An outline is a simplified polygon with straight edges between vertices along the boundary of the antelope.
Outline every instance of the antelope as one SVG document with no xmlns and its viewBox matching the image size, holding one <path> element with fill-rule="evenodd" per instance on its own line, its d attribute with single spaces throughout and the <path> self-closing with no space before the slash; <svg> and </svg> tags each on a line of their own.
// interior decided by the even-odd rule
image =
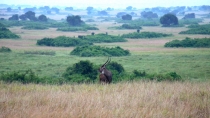
<svg viewBox="0 0 210 118">
<path fill-rule="evenodd" d="M 99 74 L 100 82 L 101 83 L 111 83 L 112 79 L 112 74 L 108 69 L 107 71 L 106 66 L 111 60 L 108 56 L 108 60 L 99 68 L 100 76 Z"/>
</svg>

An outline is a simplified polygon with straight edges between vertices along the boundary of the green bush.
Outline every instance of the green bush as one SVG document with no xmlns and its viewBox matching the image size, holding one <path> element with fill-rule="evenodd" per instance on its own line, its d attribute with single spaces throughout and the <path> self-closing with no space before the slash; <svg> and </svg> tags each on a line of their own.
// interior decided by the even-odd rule
<svg viewBox="0 0 210 118">
<path fill-rule="evenodd" d="M 74 66 L 70 66 L 68 67 L 63 75 L 63 77 L 67 79 L 67 80 L 71 82 L 82 83 L 87 83 L 94 82 L 97 78 L 97 74 L 98 76 L 97 70 L 90 61 L 81 61 L 79 62 L 72 65 Z"/>
<path fill-rule="evenodd" d="M 130 38 L 134 39 L 135 37 L 135 39 L 142 38 L 156 38 L 163 37 L 172 36 L 172 34 L 157 33 L 153 32 L 143 32 L 137 33 L 139 32 L 136 32 L 132 33 L 124 34 L 120 37 L 126 38 Z"/>
<path fill-rule="evenodd" d="M 40 78 L 36 75 L 35 74 L 32 70 L 28 70 L 24 72 L 16 71 L 18 72 L 14 72 L 1 74 L 0 79 L 1 80 L 8 83 L 16 82 L 20 82 L 24 84 L 31 83 L 37 83 L 37 84 L 41 82 L 41 78 Z"/>
<path fill-rule="evenodd" d="M 7 47 L 3 46 L 0 48 L 0 52 L 11 52 L 11 49 Z"/>
<path fill-rule="evenodd" d="M 113 48 L 107 48 L 99 46 L 81 46 L 77 47 L 69 54 L 74 55 L 75 55 L 83 57 L 101 56 L 126 56 L 130 55 L 130 52 L 127 50 L 125 50 L 118 46 Z"/>
<path fill-rule="evenodd" d="M 0 81 L 3 81 L 7 83 L 18 82 L 25 84 L 31 83 L 38 84 L 61 84 L 66 83 L 69 81 L 64 78 L 54 78 L 44 77 L 42 78 L 35 74 L 35 72 L 31 70 L 28 70 L 24 71 L 18 71 L 3 73 L 1 73 L 0 77 Z"/>
<path fill-rule="evenodd" d="M 142 71 L 134 70 L 131 76 L 131 79 L 129 80 L 137 80 L 142 79 L 152 81 L 159 81 L 157 82 L 164 81 L 182 81 L 182 79 L 180 75 L 179 75 L 175 72 L 171 72 L 164 74 L 149 74 L 144 71 Z"/>
<path fill-rule="evenodd" d="M 164 81 L 182 81 L 182 79 L 180 75 L 179 75 L 175 72 L 169 72 L 171 73 L 163 74 L 152 74 L 147 76 L 150 80 L 154 80 L 159 82 Z"/>
<path fill-rule="evenodd" d="M 52 46 L 58 46 L 56 47 L 61 46 L 66 47 L 75 46 L 88 45 L 92 45 L 92 43 L 85 40 L 77 39 L 79 38 L 74 38 L 63 36 L 58 36 L 60 37 L 52 38 L 44 38 L 40 40 L 37 40 L 37 45 L 41 45 Z"/>
<path fill-rule="evenodd" d="M 134 24 L 124 24 L 120 27 L 118 28 L 121 29 L 142 29 L 142 27 L 138 25 Z"/>
<path fill-rule="evenodd" d="M 190 29 L 186 31 L 182 31 L 178 34 L 210 34 L 210 24 L 206 24 L 204 25 L 190 25 L 189 27 Z"/>
<path fill-rule="evenodd" d="M 9 39 L 7 38 L 12 38 L 16 39 L 17 38 L 21 38 L 19 36 L 13 33 L 8 29 L 5 27 L 0 27 L 0 39 L 4 38 Z"/>
<path fill-rule="evenodd" d="M 173 40 L 169 42 L 168 42 L 163 46 L 166 47 L 197 47 L 195 48 L 200 47 L 210 48 L 210 38 L 197 38 L 193 39 L 189 38 L 185 38 L 184 40 Z"/>
</svg>

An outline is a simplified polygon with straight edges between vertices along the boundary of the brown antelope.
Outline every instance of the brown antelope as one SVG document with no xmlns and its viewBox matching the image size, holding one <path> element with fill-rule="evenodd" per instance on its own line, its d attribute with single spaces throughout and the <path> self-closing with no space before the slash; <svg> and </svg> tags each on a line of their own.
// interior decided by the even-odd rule
<svg viewBox="0 0 210 118">
<path fill-rule="evenodd" d="M 107 71 L 106 66 L 111 60 L 109 57 L 108 60 L 99 68 L 100 76 L 99 74 L 100 82 L 101 83 L 111 83 L 112 79 L 112 74 L 108 69 Z"/>
</svg>

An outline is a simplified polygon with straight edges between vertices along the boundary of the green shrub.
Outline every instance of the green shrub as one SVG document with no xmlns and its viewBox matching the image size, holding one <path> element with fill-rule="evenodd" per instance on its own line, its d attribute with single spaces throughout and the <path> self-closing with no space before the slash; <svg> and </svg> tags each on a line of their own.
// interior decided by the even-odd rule
<svg viewBox="0 0 210 118">
<path fill-rule="evenodd" d="M 210 38 L 197 38 L 193 39 L 189 38 L 185 38 L 184 40 L 173 40 L 169 42 L 168 42 L 163 46 L 166 47 L 197 47 L 195 48 L 200 47 L 210 48 Z"/>
<path fill-rule="evenodd" d="M 189 27 L 190 29 L 186 31 L 182 31 L 178 34 L 210 34 L 210 24 L 206 24 L 204 25 L 190 25 Z"/>
<path fill-rule="evenodd" d="M 41 78 L 40 78 L 36 75 L 35 74 L 32 70 L 28 70 L 24 72 L 17 71 L 16 73 L 16 71 L 14 72 L 1 74 L 0 79 L 1 80 L 8 83 L 16 82 L 20 82 L 24 84 L 31 83 L 37 83 L 37 84 L 41 82 Z"/>
<path fill-rule="evenodd" d="M 121 29 L 142 29 L 142 27 L 138 25 L 134 24 L 124 24 L 120 27 L 118 28 Z"/>
<path fill-rule="evenodd" d="M 81 83 L 85 83 L 94 82 L 97 78 L 98 72 L 97 74 L 97 70 L 98 69 L 94 68 L 93 63 L 92 63 L 88 61 L 81 61 L 79 62 L 72 65 L 74 66 L 70 66 L 68 67 L 63 75 L 63 77 L 67 79 L 68 81 L 72 82 Z"/>
<path fill-rule="evenodd" d="M 60 37 L 52 38 L 44 38 L 40 40 L 37 40 L 37 45 L 41 45 L 52 46 L 58 46 L 56 47 L 61 46 L 66 47 L 75 46 L 88 45 L 92 45 L 92 43 L 85 40 L 77 39 L 79 38 L 74 38 L 63 36 L 58 36 Z"/>
<path fill-rule="evenodd" d="M 136 32 L 132 33 L 124 34 L 120 37 L 127 38 L 133 38 L 131 39 L 137 38 L 135 39 L 142 38 L 156 38 L 163 37 L 172 36 L 172 34 L 157 33 L 153 32 L 143 32 L 137 33 L 139 32 Z"/>
<path fill-rule="evenodd" d="M 164 81 L 182 81 L 182 79 L 180 75 L 179 75 L 175 72 L 169 72 L 171 73 L 163 74 L 152 74 L 147 76 L 150 80 L 154 80 L 159 82 Z"/>
<path fill-rule="evenodd" d="M 99 46 L 81 46 L 77 47 L 69 54 L 74 55 L 75 55 L 83 57 L 101 56 L 126 56 L 130 55 L 130 52 L 127 50 L 125 50 L 118 46 L 113 48 L 107 48 Z"/>
<path fill-rule="evenodd" d="M 7 47 L 3 46 L 0 48 L 0 52 L 11 52 L 11 49 Z"/>
<path fill-rule="evenodd" d="M 8 38 L 6 39 L 11 38 L 15 38 L 13 39 L 17 38 L 21 38 L 19 36 L 13 33 L 8 29 L 5 27 L 0 27 L 0 39 L 4 38 Z"/>
<path fill-rule="evenodd" d="M 42 78 L 35 74 L 35 72 L 31 70 L 28 70 L 24 71 L 18 71 L 3 73 L 1 73 L 0 77 L 0 81 L 3 81 L 7 83 L 18 82 L 25 84 L 31 83 L 38 84 L 61 84 L 66 83 L 69 81 L 64 78 L 54 78 L 44 77 Z"/>
</svg>

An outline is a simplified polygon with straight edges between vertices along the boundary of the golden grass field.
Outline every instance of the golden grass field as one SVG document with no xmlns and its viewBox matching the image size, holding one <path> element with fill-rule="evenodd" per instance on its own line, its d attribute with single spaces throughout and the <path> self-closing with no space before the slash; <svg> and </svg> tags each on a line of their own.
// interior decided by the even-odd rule
<svg viewBox="0 0 210 118">
<path fill-rule="evenodd" d="M 189 81 L 181 82 L 152 82 L 138 81 L 136 82 L 123 82 L 109 85 L 91 84 L 79 84 L 49 85 L 23 84 L 15 83 L 7 84 L 3 82 L 0 82 L 0 118 L 119 118 L 196 118 L 210 118 L 210 81 L 200 82 Z M 148 31 L 166 33 L 170 33 L 174 35 L 174 37 L 159 38 L 150 40 L 146 39 L 137 40 L 133 39 L 128 39 L 128 42 L 118 43 L 110 43 L 96 44 L 110 47 L 118 45 L 125 49 L 130 50 L 132 54 L 136 55 L 141 54 L 163 54 L 190 54 L 203 52 L 207 53 L 210 49 L 201 48 L 203 49 L 183 48 L 164 48 L 163 45 L 167 42 L 174 39 L 183 39 L 186 37 L 197 38 L 206 37 L 210 37 L 210 35 L 180 35 L 179 32 L 188 29 L 184 27 L 178 28 L 164 28 L 160 26 L 155 27 L 143 27 L 142 31 Z M 36 41 L 45 37 L 55 37 L 64 35 L 72 37 L 74 36 L 91 34 L 92 31 L 82 32 L 64 32 L 56 31 L 55 27 L 45 30 L 25 30 L 20 27 L 11 27 L 10 30 L 15 33 L 21 36 L 21 39 L 14 40 L 10 39 L 4 40 L 0 40 L 0 47 L 5 46 L 11 48 L 15 53 L 27 50 L 53 50 L 62 54 L 68 56 L 73 47 L 55 47 L 37 46 Z M 98 33 L 103 33 L 107 32 L 112 35 L 120 35 L 126 33 L 133 32 L 136 30 L 118 30 L 106 29 L 109 27 L 120 25 L 113 22 L 99 22 L 93 22 L 100 30 L 93 32 Z M 66 17 L 62 16 L 49 16 L 52 18 L 58 20 Z M 209 23 L 210 19 L 205 19 L 203 23 Z M 123 57 L 122 60 L 124 59 L 128 57 Z"/>
<path fill-rule="evenodd" d="M 25 85 L 19 84 L 8 84 L 0 83 L 0 117 L 3 118 L 210 118 L 210 89 L 209 82 L 205 83 L 181 82 L 146 82 L 140 81 L 138 82 L 120 83 L 116 84 L 106 85 L 95 84 L 65 85 L 58 86 L 56 85 L 39 85 L 29 84 Z"/>
</svg>

